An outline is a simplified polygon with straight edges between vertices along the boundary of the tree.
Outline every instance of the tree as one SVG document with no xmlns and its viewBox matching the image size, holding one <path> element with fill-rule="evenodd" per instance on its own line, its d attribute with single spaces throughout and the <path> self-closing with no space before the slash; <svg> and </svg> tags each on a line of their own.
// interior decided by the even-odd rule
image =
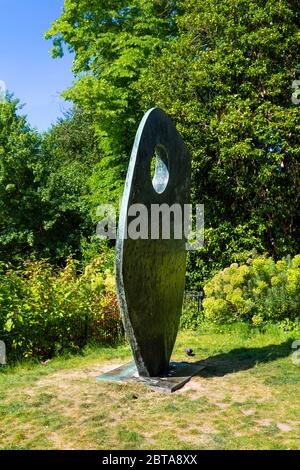
<svg viewBox="0 0 300 470">
<path fill-rule="evenodd" d="M 118 201 L 123 185 L 131 148 L 138 123 L 144 111 L 141 107 L 141 91 L 137 85 L 142 70 L 146 69 L 150 58 L 159 55 L 162 47 L 173 38 L 175 31 L 174 17 L 177 3 L 165 0 L 139 0 L 133 1 L 65 0 L 62 15 L 53 24 L 46 36 L 53 39 L 54 47 L 52 53 L 54 57 L 62 56 L 64 42 L 75 55 L 73 69 L 77 78 L 73 86 L 63 94 L 92 119 L 102 159 L 95 167 L 91 181 L 93 192 L 93 203 L 95 207 L 102 202 Z"/>
<path fill-rule="evenodd" d="M 198 284 L 211 275 L 211 270 L 219 269 L 235 259 L 235 254 L 255 248 L 261 251 L 266 251 L 276 257 L 300 251 L 299 189 L 300 185 L 300 132 L 299 108 L 291 100 L 293 81 L 297 76 L 300 60 L 299 3 L 294 0 L 187 0 L 179 3 L 183 14 L 177 17 L 178 37 L 166 47 L 161 55 L 153 60 L 151 67 L 144 71 L 139 85 L 146 108 L 157 104 L 167 111 L 177 124 L 193 154 L 193 202 L 205 203 L 206 231 L 206 243 L 202 252 L 190 254 L 190 283 Z"/>
<path fill-rule="evenodd" d="M 0 102 L 0 259 L 4 260 L 20 256 L 27 256 L 35 244 L 41 229 L 41 222 L 37 184 L 35 178 L 35 169 L 38 164 L 40 140 L 38 134 L 29 127 L 24 116 L 18 114 L 20 107 L 18 101 L 9 96 L 5 100 Z"/>
<path fill-rule="evenodd" d="M 18 100 L 10 98 L 0 103 L 0 260 L 10 260 L 22 258 L 47 258 L 54 263 L 61 263 L 71 254 L 80 259 L 85 256 L 85 251 L 96 251 L 89 243 L 94 237 L 95 227 L 90 217 L 89 187 L 88 182 L 93 166 L 99 160 L 97 144 L 89 121 L 84 118 L 79 111 L 69 113 L 46 133 L 41 136 L 29 127 L 24 116 L 19 115 L 20 108 Z"/>
<path fill-rule="evenodd" d="M 43 212 L 43 236 L 40 240 L 39 255 L 56 261 L 65 260 L 68 255 L 73 254 L 79 259 L 83 256 L 83 245 L 92 238 L 95 231 L 95 227 L 91 220 L 89 199 L 90 195 L 88 180 L 92 172 L 93 167 L 99 159 L 97 142 L 89 119 L 78 110 L 69 112 L 43 136 L 41 151 L 41 164 L 37 173 L 37 177 L 39 184 L 39 195 Z"/>
</svg>

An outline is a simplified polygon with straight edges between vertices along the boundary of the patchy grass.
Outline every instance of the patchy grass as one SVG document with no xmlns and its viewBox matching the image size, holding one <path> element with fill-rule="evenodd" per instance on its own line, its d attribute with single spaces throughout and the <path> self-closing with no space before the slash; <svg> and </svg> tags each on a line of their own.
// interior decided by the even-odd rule
<svg viewBox="0 0 300 470">
<path fill-rule="evenodd" d="M 29 362 L 12 367 L 0 366 L 0 449 L 7 449 L 300 449 L 300 365 L 293 364 L 291 344 L 294 338 L 292 333 L 284 333 L 275 327 L 269 328 L 263 333 L 254 331 L 242 325 L 232 328 L 215 329 L 206 327 L 198 332 L 180 332 L 174 353 L 175 360 L 186 360 L 183 350 L 187 346 L 194 348 L 195 356 L 187 360 L 203 361 L 207 367 L 181 390 L 171 395 L 151 391 L 143 385 L 135 383 L 120 384 L 95 381 L 95 376 L 131 359 L 128 345 L 115 348 L 87 348 L 82 355 L 54 359 L 44 364 Z"/>
</svg>

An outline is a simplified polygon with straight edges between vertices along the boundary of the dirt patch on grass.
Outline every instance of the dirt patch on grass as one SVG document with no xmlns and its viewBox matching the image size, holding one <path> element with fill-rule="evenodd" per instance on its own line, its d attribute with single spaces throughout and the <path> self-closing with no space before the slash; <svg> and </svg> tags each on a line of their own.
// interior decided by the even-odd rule
<svg viewBox="0 0 300 470">
<path fill-rule="evenodd" d="M 119 363 L 109 363 L 105 364 L 88 366 L 69 370 L 63 370 L 51 373 L 45 377 L 44 376 L 29 389 L 24 390 L 23 394 L 38 402 L 40 397 L 44 397 L 46 393 L 51 399 L 47 405 L 52 410 L 66 417 L 76 421 L 76 426 L 87 420 L 88 416 L 92 416 L 98 412 L 98 406 L 108 403 L 109 395 L 105 395 L 102 388 L 96 381 L 96 376 L 120 365 Z M 61 443 L 58 438 L 59 433 L 53 433 L 48 436 L 58 448 L 62 448 Z M 119 419 L 119 413 L 114 413 L 110 409 L 109 420 L 112 422 Z M 68 447 L 72 447 L 71 443 Z"/>
<path fill-rule="evenodd" d="M 200 426 L 199 430 L 201 430 L 199 431 L 205 434 L 213 434 L 217 432 L 211 425 L 205 424 L 201 426 Z"/>
<path fill-rule="evenodd" d="M 237 403 L 242 404 L 248 402 L 259 403 L 261 400 L 268 401 L 272 399 L 272 391 L 270 387 L 254 377 L 250 377 L 246 372 L 241 372 L 228 376 L 220 376 L 212 378 L 194 377 L 179 391 L 176 393 L 186 395 L 192 400 L 197 400 L 205 397 L 210 403 L 221 409 L 225 409 L 232 403 Z"/>
<path fill-rule="evenodd" d="M 256 412 L 256 410 L 254 409 L 245 409 L 241 411 L 243 412 L 242 413 L 246 416 L 250 416 L 255 414 Z"/>
<path fill-rule="evenodd" d="M 36 386 L 43 386 L 48 384 L 46 383 L 53 383 L 54 380 L 57 383 L 65 383 L 66 380 L 83 379 L 91 378 L 95 380 L 97 375 L 102 374 L 110 370 L 118 367 L 123 364 L 118 363 L 114 363 L 110 362 L 111 363 L 105 363 L 100 365 L 96 365 L 88 366 L 81 368 L 79 367 L 75 369 L 59 371 L 48 375 L 37 382 Z"/>
<path fill-rule="evenodd" d="M 281 371 L 275 367 L 271 372 L 272 361 L 267 369 L 263 364 L 256 367 L 252 358 L 245 358 L 245 365 L 236 354 L 229 354 L 234 363 L 228 359 L 228 353 L 214 355 L 207 363 L 207 368 L 191 380 L 180 390 L 172 394 L 152 391 L 143 384 L 132 382 L 122 384 L 96 381 L 96 376 L 115 368 L 124 363 L 120 356 L 95 363 L 95 356 L 78 361 L 72 369 L 69 363 L 66 369 L 53 369 L 51 362 L 43 366 L 42 373 L 37 368 L 34 381 L 26 381 L 15 389 L 11 397 L 8 392 L 11 388 L 9 382 L 4 390 L 8 397 L 3 406 L 6 432 L 2 439 L 7 447 L 12 443 L 22 442 L 32 448 L 69 449 L 150 449 L 180 449 L 271 448 L 278 444 L 284 448 L 293 448 L 297 445 L 296 438 L 299 423 L 293 424 L 291 420 L 296 419 L 297 403 L 294 395 L 284 383 L 277 387 L 265 381 L 266 376 L 271 373 L 275 376 Z M 26 407 L 17 407 L 25 401 Z M 65 367 L 60 362 L 57 367 Z M 30 428 L 24 427 L 30 422 Z"/>
<path fill-rule="evenodd" d="M 48 439 L 51 443 L 51 448 L 54 450 L 76 450 L 73 446 L 72 444 L 66 442 L 65 438 L 62 438 L 62 436 L 60 433 L 56 432 L 50 432 L 47 437 Z"/>
<path fill-rule="evenodd" d="M 262 427 L 268 427 L 272 425 L 273 424 L 273 420 L 271 419 L 261 419 L 257 421 L 257 424 Z"/>
<path fill-rule="evenodd" d="M 293 430 L 294 428 L 294 426 L 290 424 L 284 423 L 277 423 L 276 425 L 279 430 L 283 432 L 289 432 Z"/>
</svg>

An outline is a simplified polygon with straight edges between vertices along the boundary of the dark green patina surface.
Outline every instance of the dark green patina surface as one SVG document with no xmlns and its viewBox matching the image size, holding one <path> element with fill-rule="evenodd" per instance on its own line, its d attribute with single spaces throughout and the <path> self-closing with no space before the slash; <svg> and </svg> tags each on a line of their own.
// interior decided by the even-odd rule
<svg viewBox="0 0 300 470">
<path fill-rule="evenodd" d="M 177 334 L 182 306 L 185 281 L 186 263 L 185 238 L 177 240 L 171 230 L 171 239 L 163 240 L 161 234 L 159 239 L 134 239 L 126 238 L 126 228 L 130 220 L 127 209 L 133 204 L 144 204 L 148 209 L 150 214 L 151 204 L 167 204 L 171 206 L 175 203 L 182 205 L 189 203 L 190 183 L 190 155 L 181 137 L 172 122 L 165 113 L 157 107 L 147 112 L 140 125 L 136 137 L 130 161 L 121 208 L 116 253 L 117 290 L 120 308 L 127 336 L 130 343 L 139 375 L 145 377 L 155 377 L 168 372 L 170 359 Z M 151 176 L 151 161 L 156 149 L 159 154 L 154 180 Z"/>
</svg>

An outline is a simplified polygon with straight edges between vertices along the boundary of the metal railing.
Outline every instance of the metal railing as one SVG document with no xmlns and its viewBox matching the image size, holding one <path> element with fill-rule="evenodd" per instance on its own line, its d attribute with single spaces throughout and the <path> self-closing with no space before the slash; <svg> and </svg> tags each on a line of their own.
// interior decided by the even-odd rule
<svg viewBox="0 0 300 470">
<path fill-rule="evenodd" d="M 197 307 L 197 311 L 200 312 L 203 310 L 203 305 L 204 291 L 192 291 L 186 290 L 184 294 L 184 304 L 193 302 Z"/>
</svg>

